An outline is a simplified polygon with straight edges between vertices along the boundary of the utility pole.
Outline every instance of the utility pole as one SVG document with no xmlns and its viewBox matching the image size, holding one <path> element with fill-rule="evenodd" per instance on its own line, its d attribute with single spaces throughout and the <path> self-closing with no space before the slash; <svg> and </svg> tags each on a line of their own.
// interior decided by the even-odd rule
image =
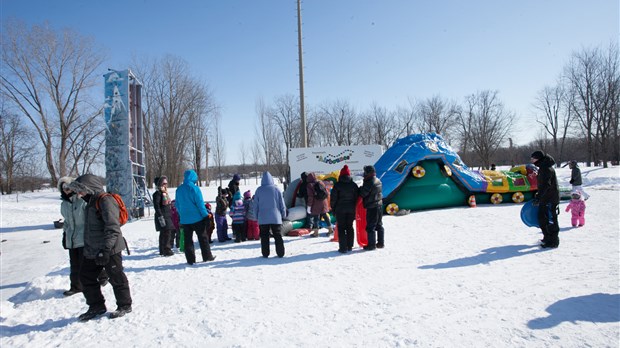
<svg viewBox="0 0 620 348">
<path fill-rule="evenodd" d="M 303 65 L 302 32 L 301 7 L 301 0 L 297 0 L 297 8 L 298 30 L 298 50 L 299 72 L 299 80 L 300 102 L 300 113 L 301 119 L 302 147 L 308 147 L 307 136 L 306 118 L 305 114 L 304 93 Z"/>
</svg>

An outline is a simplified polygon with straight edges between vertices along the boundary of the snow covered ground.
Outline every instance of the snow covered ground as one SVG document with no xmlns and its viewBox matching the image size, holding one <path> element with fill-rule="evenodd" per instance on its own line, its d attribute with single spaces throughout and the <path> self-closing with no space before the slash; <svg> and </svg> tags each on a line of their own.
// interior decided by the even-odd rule
<svg viewBox="0 0 620 348">
<path fill-rule="evenodd" d="M 272 255 L 268 260 L 261 257 L 259 241 L 212 243 L 216 261 L 188 266 L 182 253 L 168 258 L 158 256 L 157 239 L 152 216 L 122 227 L 132 253 L 123 257 L 134 303 L 134 312 L 113 321 L 105 317 L 85 323 L 76 322 L 76 317 L 88 308 L 81 294 L 65 298 L 61 292 L 69 288 L 69 255 L 61 246 L 61 230 L 54 229 L 51 222 L 60 218 L 58 192 L 46 191 L 1 197 L 1 282 L 0 347 L 77 347 L 112 346 L 149 347 L 158 346 L 205 347 L 618 347 L 620 340 L 620 168 L 582 168 L 585 188 L 592 196 L 587 202 L 586 226 L 573 229 L 561 203 L 561 246 L 554 250 L 539 249 L 540 231 L 521 224 L 519 204 L 483 205 L 417 212 L 401 217 L 385 216 L 386 249 L 367 252 L 356 247 L 353 252 L 342 256 L 322 232 L 320 238 L 285 237 L 286 256 L 280 259 Z M 116 308 L 111 286 L 104 287 L 108 310 Z M 560 185 L 568 186 L 570 172 L 567 168 L 558 170 Z M 204 188 L 205 199 L 214 200 L 216 187 Z"/>
</svg>

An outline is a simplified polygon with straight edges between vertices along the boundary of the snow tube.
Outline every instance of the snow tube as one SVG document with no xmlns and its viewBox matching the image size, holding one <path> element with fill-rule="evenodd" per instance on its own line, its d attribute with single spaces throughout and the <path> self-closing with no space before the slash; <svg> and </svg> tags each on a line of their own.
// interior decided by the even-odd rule
<svg viewBox="0 0 620 348">
<path fill-rule="evenodd" d="M 288 209 L 288 214 L 286 218 L 288 220 L 294 221 L 295 220 L 301 220 L 306 218 L 306 213 L 307 215 L 306 208 L 303 206 L 296 206 Z"/>
<path fill-rule="evenodd" d="M 539 228 L 538 217 L 538 213 L 539 207 L 534 205 L 533 201 L 529 201 L 524 204 L 521 210 L 520 216 L 522 221 L 526 226 L 531 227 Z"/>
<path fill-rule="evenodd" d="M 285 236 L 286 235 L 292 230 L 293 230 L 293 226 L 292 222 L 287 220 L 283 220 L 282 222 L 281 231 L 281 235 Z"/>
</svg>

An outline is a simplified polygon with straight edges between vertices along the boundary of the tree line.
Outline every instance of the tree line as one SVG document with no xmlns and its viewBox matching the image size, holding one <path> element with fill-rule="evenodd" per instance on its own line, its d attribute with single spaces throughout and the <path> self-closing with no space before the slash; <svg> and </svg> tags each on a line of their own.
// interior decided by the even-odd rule
<svg viewBox="0 0 620 348">
<path fill-rule="evenodd" d="M 378 144 L 388 148 L 399 138 L 415 133 L 434 132 L 442 135 L 469 166 L 487 168 L 493 163 L 511 165 L 528 162 L 532 150 L 542 149 L 556 157 L 557 162 L 573 159 L 606 166 L 619 160 L 619 109 L 620 81 L 618 48 L 615 43 L 606 47 L 584 48 L 574 52 L 560 73 L 556 85 L 543 87 L 532 104 L 539 126 L 536 140 L 524 146 L 514 146 L 511 131 L 517 116 L 505 106 L 497 89 L 476 91 L 460 100 L 450 100 L 438 94 L 425 99 L 409 98 L 407 105 L 390 108 L 374 103 L 363 109 L 358 109 L 347 100 L 337 99 L 314 105 L 306 105 L 308 146 L 336 146 Z M 0 186 L 4 194 L 24 186 L 19 183 L 27 178 L 49 178 L 53 186 L 64 175 L 78 176 L 102 166 L 105 140 L 101 91 L 101 68 L 106 59 L 103 49 L 92 40 L 68 29 L 58 31 L 45 24 L 28 26 L 21 22 L 10 20 L 5 22 L 2 34 L 2 70 L 0 78 Z M 133 60 L 130 68 L 142 83 L 142 97 L 147 183 L 165 173 L 172 186 L 181 184 L 184 168 L 195 168 L 203 183 L 218 179 L 221 186 L 225 174 L 230 174 L 231 166 L 226 163 L 226 140 L 221 128 L 222 111 L 208 83 L 196 77 L 188 63 L 178 56 L 166 55 L 156 59 Z M 298 95 L 288 94 L 275 97 L 272 101 L 256 100 L 255 143 L 239 146 L 241 163 L 236 167 L 239 173 L 268 170 L 285 182 L 290 182 L 287 165 L 289 149 L 301 146 L 301 121 Z"/>
</svg>

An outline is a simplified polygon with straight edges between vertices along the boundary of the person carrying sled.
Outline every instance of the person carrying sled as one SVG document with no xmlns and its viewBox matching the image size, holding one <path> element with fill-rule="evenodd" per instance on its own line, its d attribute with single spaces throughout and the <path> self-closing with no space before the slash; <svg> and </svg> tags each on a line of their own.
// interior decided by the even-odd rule
<svg viewBox="0 0 620 348">
<path fill-rule="evenodd" d="M 559 245 L 559 226 L 558 222 L 559 206 L 559 191 L 557 179 L 554 168 L 555 160 L 549 155 L 539 150 L 531 153 L 531 162 L 539 168 L 537 176 L 537 182 L 538 188 L 534 198 L 534 204 L 539 206 L 538 215 L 538 222 L 543 234 L 543 238 L 540 245 L 543 248 L 557 248 Z"/>
<path fill-rule="evenodd" d="M 356 209 L 356 205 L 359 193 L 359 189 L 356 183 L 352 180 L 350 171 L 348 165 L 344 165 L 339 174 L 338 180 L 334 185 L 331 191 L 330 203 L 332 212 L 336 217 L 336 221 L 338 229 L 338 237 L 339 247 L 338 252 L 345 253 L 352 250 L 354 239 L 354 233 L 353 224 L 355 220 Z"/>
<path fill-rule="evenodd" d="M 382 192 L 382 183 L 376 176 L 376 171 L 373 165 L 364 166 L 364 175 L 363 184 L 359 191 L 359 195 L 361 196 L 363 205 L 366 210 L 366 229 L 368 237 L 368 245 L 364 246 L 364 250 L 375 250 L 375 248 L 384 248 L 384 230 L 382 222 L 383 211 Z"/>
<path fill-rule="evenodd" d="M 70 296 L 82 292 L 83 287 L 80 278 L 80 272 L 82 264 L 84 248 L 85 208 L 87 203 L 81 198 L 67 186 L 76 179 L 69 177 L 63 177 L 59 179 L 58 188 L 61 194 L 61 214 L 64 220 L 63 227 L 62 246 L 69 251 L 70 269 L 70 289 L 63 292 L 63 296 Z M 98 277 L 98 281 L 101 286 L 105 286 L 108 282 L 108 277 L 104 268 Z"/>
<path fill-rule="evenodd" d="M 80 274 L 80 280 L 83 286 L 83 294 L 89 307 L 87 311 L 79 316 L 79 321 L 87 321 L 106 313 L 105 299 L 102 293 L 98 277 L 104 268 L 109 276 L 109 281 L 113 288 L 117 306 L 116 310 L 109 315 L 111 319 L 121 317 L 128 313 L 132 312 L 132 299 L 130 293 L 129 283 L 123 268 L 121 252 L 127 248 L 121 229 L 119 216 L 120 208 L 114 197 L 105 193 L 103 188 L 104 179 L 98 176 L 90 174 L 86 174 L 79 177 L 69 185 L 69 189 L 77 193 L 87 204 L 85 209 L 84 249 L 82 266 Z"/>
<path fill-rule="evenodd" d="M 264 172 L 261 181 L 261 185 L 255 190 L 253 209 L 253 215 L 256 216 L 259 226 L 261 245 L 261 252 L 263 257 L 266 258 L 270 256 L 270 235 L 273 235 L 275 241 L 276 255 L 281 258 L 285 255 L 285 249 L 281 232 L 282 225 L 282 221 L 286 216 L 286 207 L 282 193 L 279 188 L 275 185 L 272 175 L 267 171 Z"/>
<path fill-rule="evenodd" d="M 184 232 L 184 250 L 187 263 L 192 266 L 196 261 L 196 258 L 193 237 L 194 231 L 198 238 L 202 256 L 203 262 L 213 261 L 215 258 L 211 251 L 207 234 L 207 228 L 209 223 L 208 214 L 202 194 L 200 189 L 197 185 L 198 176 L 194 170 L 189 169 L 184 172 L 184 181 L 176 190 L 175 198 L 177 208 L 180 218 L 180 222 Z"/>
</svg>

